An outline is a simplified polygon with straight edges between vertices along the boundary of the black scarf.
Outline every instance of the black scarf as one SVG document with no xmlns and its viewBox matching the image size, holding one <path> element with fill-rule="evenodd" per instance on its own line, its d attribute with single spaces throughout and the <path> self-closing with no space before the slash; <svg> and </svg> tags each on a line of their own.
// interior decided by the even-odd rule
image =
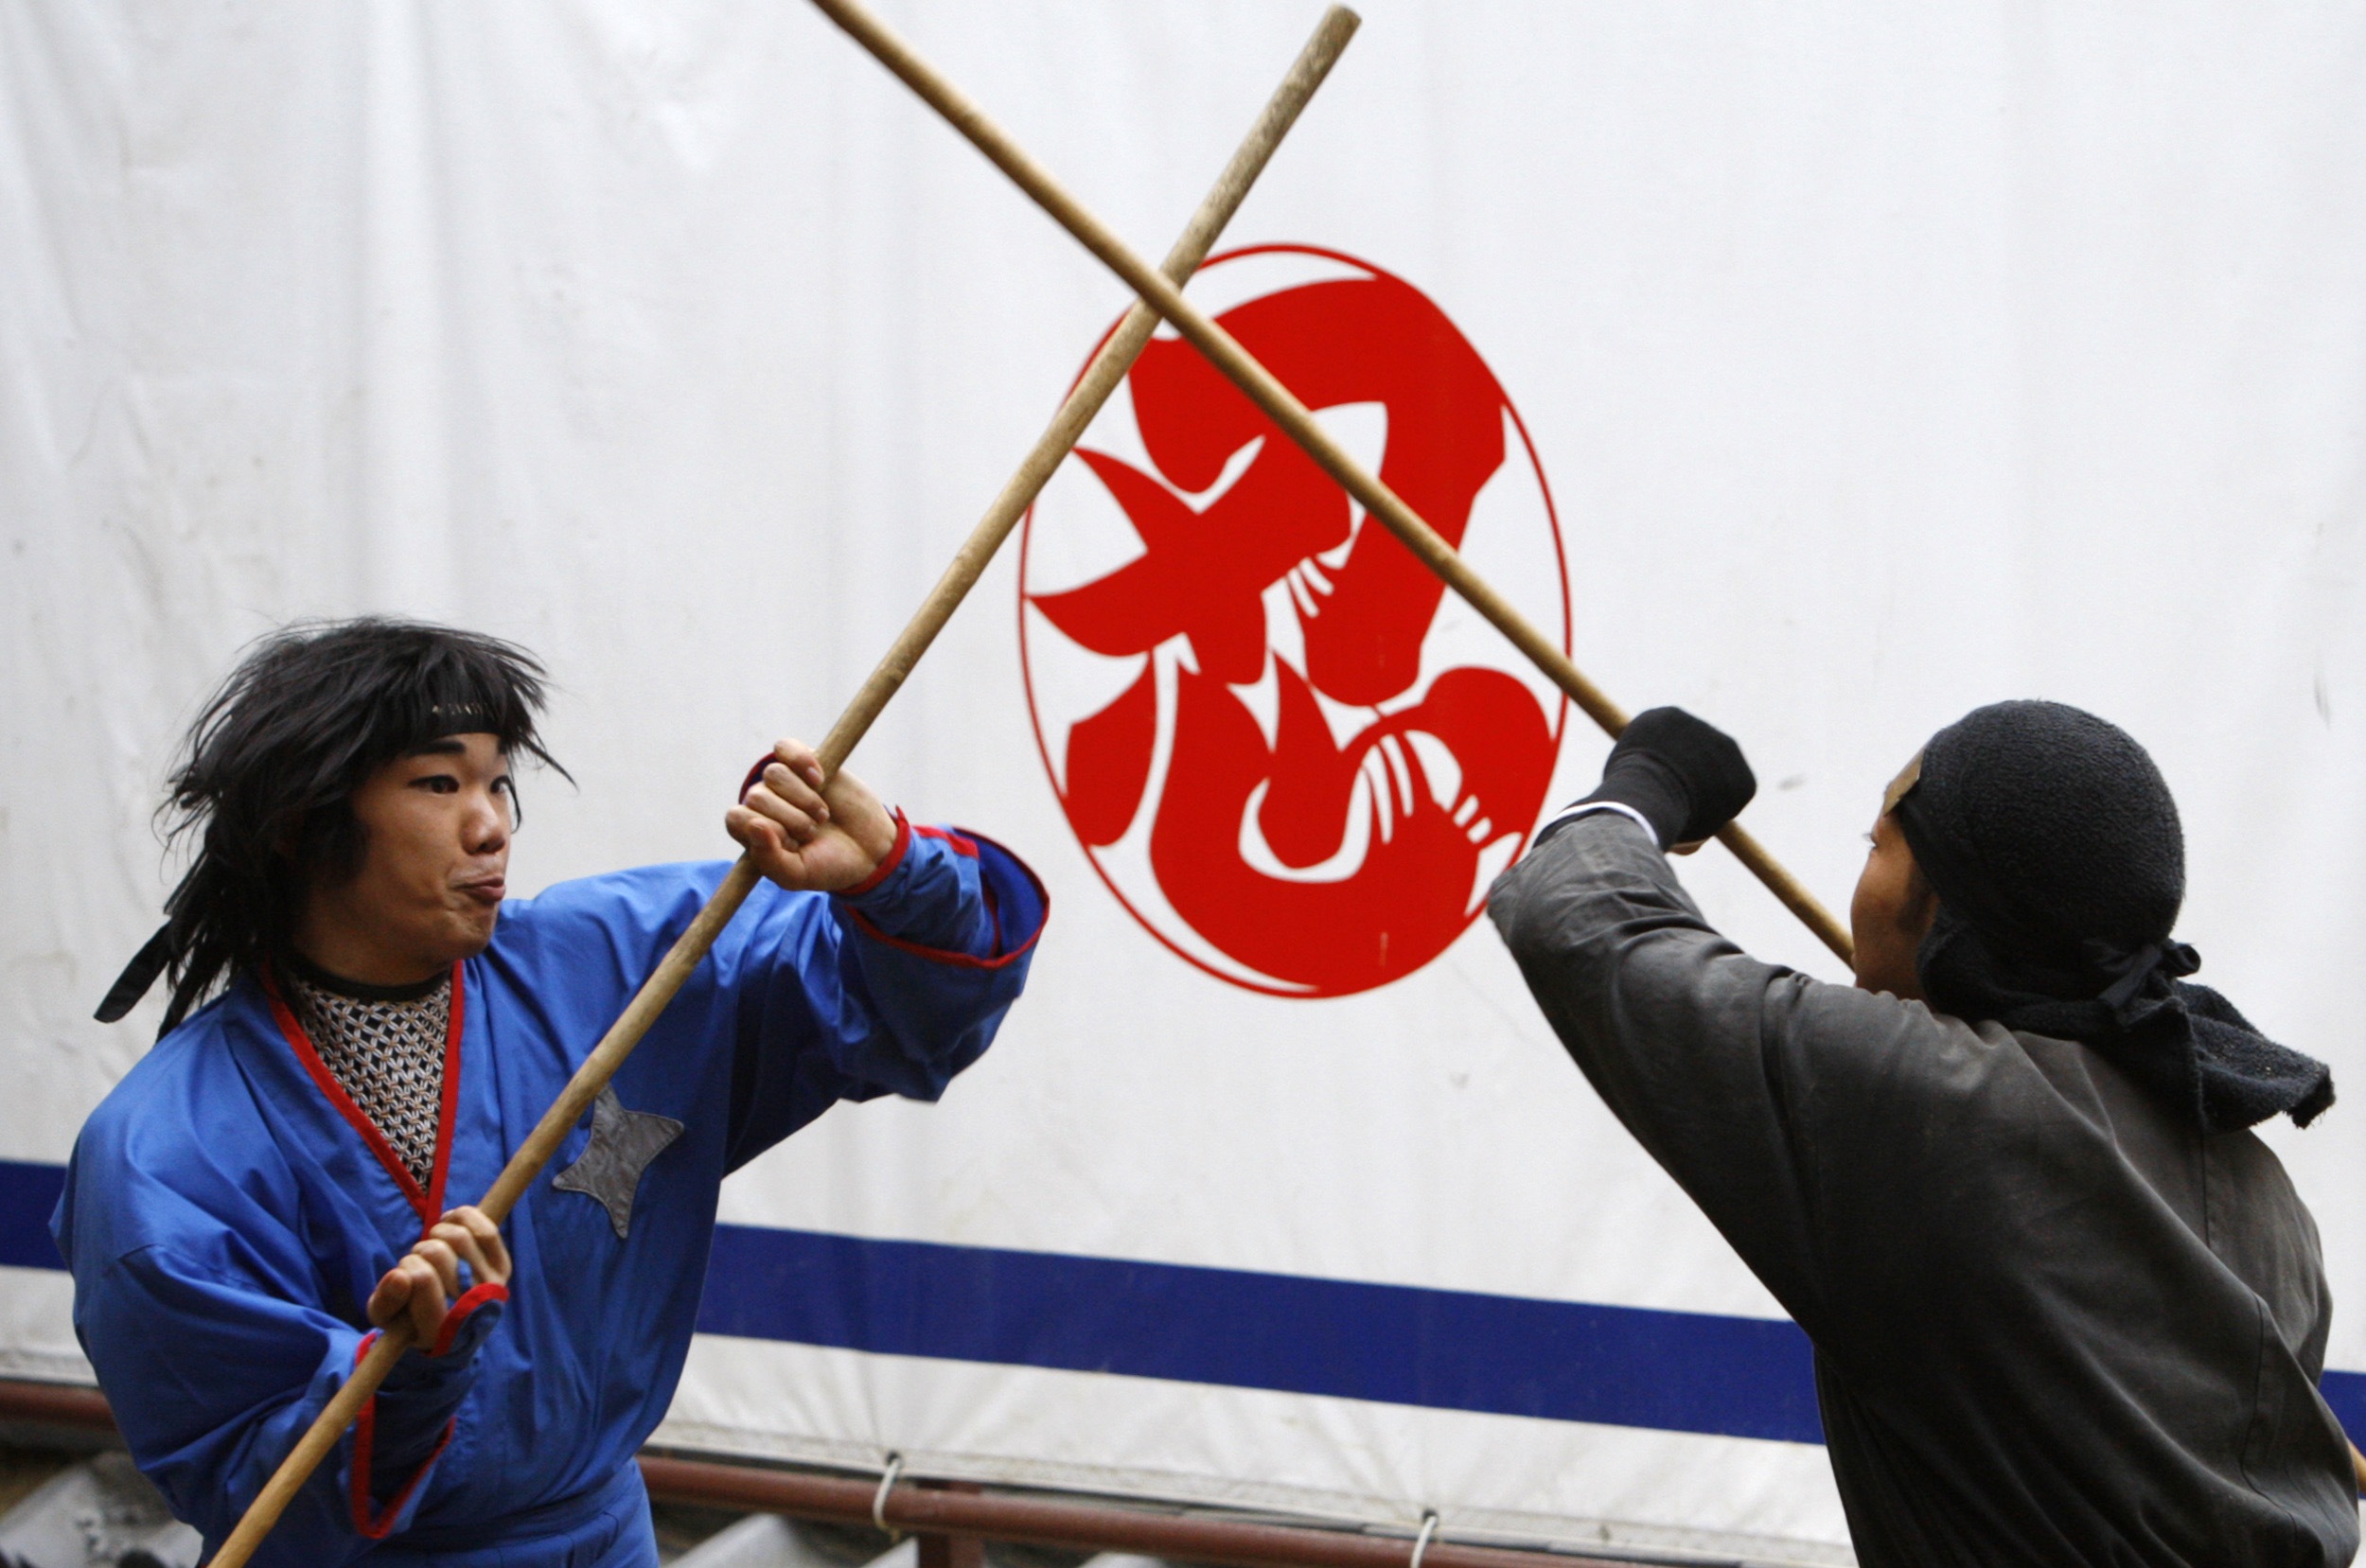
<svg viewBox="0 0 2366 1568">
<path fill-rule="evenodd" d="M 2182 833 L 2164 781 L 2140 745 L 2106 721 L 2060 704 L 2013 701 L 1981 709 L 1933 737 L 1894 813 L 1940 907 L 1917 953 L 1917 969 L 1932 1007 L 1953 1015 L 2089 1045 L 2214 1134 L 2248 1127 L 2283 1111 L 2304 1127 L 2334 1101 L 2330 1067 L 2266 1038 L 2218 992 L 2182 980 L 2200 965 L 2196 950 L 2169 936 L 2183 891 Z"/>
</svg>

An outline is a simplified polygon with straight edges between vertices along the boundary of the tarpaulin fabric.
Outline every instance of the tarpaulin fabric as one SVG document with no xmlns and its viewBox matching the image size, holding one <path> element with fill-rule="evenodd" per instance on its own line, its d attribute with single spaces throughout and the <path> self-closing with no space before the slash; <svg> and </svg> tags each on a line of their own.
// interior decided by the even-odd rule
<svg viewBox="0 0 2366 1568">
<path fill-rule="evenodd" d="M 2183 809 L 2192 872 L 2181 935 L 2262 1029 L 2366 1084 L 2347 976 L 2366 929 L 2366 17 L 2202 5 L 2163 19 L 2021 9 L 1369 3 L 1361 35 L 1245 206 L 1197 292 L 1627 705 L 1682 702 L 1740 736 L 1763 784 L 1747 821 L 1828 904 L 1845 905 L 1881 786 L 1929 732 L 1982 701 L 2044 696 L 2104 713 L 2153 750 Z M 719 817 L 749 756 L 778 733 L 821 734 L 1124 307 L 1123 290 L 810 9 L 586 0 L 565 8 L 0 5 L 0 1009 L 11 1089 L 0 1110 L 0 1374 L 85 1378 L 44 1226 L 73 1131 L 153 1034 L 156 1002 L 111 1030 L 87 1014 L 153 924 L 172 870 L 150 817 L 177 734 L 244 642 L 291 617 L 387 610 L 517 637 L 555 671 L 550 739 L 579 783 L 529 774 L 514 885 L 724 853 Z M 1473 618 L 1406 571 L 1177 347 L 1156 346 L 854 763 L 917 819 L 975 822 L 1040 869 L 1060 909 L 997 1048 L 938 1104 L 842 1107 L 733 1178 L 671 1440 L 732 1452 L 1217 1502 L 1455 1529 L 1845 1561 L 1799 1332 L 1593 1098 L 1534 1012 L 1472 896 L 1546 809 L 1589 788 L 1605 747 Z M 1317 16 L 1314 4 L 928 4 L 887 13 L 1143 252 L 1164 250 Z M 2267 1132 L 2321 1222 L 2337 1302 L 2366 1301 L 2366 1126 L 2339 1105 L 2308 1132 Z M 1835 962 L 1719 850 L 1681 866 L 1710 916 L 1751 950 L 1830 978 Z M 2339 1313 L 2327 1392 L 2366 1430 L 2366 1317 Z"/>
</svg>

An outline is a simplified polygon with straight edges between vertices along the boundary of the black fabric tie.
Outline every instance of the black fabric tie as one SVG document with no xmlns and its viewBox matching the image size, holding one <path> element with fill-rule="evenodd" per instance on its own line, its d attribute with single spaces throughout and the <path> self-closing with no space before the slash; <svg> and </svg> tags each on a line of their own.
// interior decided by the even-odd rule
<svg viewBox="0 0 2366 1568">
<path fill-rule="evenodd" d="M 2082 943 L 2082 952 L 2096 974 L 2118 977 L 2096 998 L 2110 1011 L 2116 1024 L 2124 1030 L 2134 1029 L 2157 1013 L 2163 1002 L 2149 994 L 2151 978 L 2158 973 L 2173 981 L 2197 972 L 2200 965 L 2199 954 L 2190 945 L 2174 940 L 2145 943 L 2131 950 L 2118 944 L 2092 939 Z"/>
</svg>

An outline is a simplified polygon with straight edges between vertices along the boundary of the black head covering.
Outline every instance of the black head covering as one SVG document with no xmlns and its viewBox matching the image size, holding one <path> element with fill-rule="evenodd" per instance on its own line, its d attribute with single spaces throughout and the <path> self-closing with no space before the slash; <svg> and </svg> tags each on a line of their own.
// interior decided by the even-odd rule
<svg viewBox="0 0 2366 1568">
<path fill-rule="evenodd" d="M 2334 1101 L 2330 1068 L 2263 1037 L 2220 994 L 2180 978 L 2198 969 L 2198 954 L 2170 936 L 2185 890 L 2181 826 L 2165 781 L 2140 744 L 2105 719 L 2056 702 L 2014 701 L 1985 706 L 1935 734 L 1919 759 L 1919 775 L 1898 801 L 1894 813 L 1940 907 L 1917 952 L 1917 970 L 1930 1004 L 1943 1013 L 2093 1046 L 2150 1089 L 2188 1108 L 2207 1133 L 2242 1129 L 2283 1111 L 2304 1127 Z"/>
</svg>

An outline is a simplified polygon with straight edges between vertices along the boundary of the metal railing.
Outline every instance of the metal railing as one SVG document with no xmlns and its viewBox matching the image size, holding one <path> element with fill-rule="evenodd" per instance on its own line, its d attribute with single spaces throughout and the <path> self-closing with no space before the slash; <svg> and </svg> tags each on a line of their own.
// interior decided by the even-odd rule
<svg viewBox="0 0 2366 1568">
<path fill-rule="evenodd" d="M 1468 1545 L 1413 1534 L 1381 1534 L 1358 1528 L 1232 1519 L 1137 1505 L 983 1489 L 974 1484 L 932 1479 L 901 1480 L 883 1489 L 874 1478 L 651 1452 L 639 1459 L 651 1496 L 660 1501 L 721 1506 L 840 1524 L 880 1524 L 919 1538 L 922 1568 L 980 1568 L 982 1541 L 994 1541 L 1078 1551 L 1124 1553 L 1228 1568 L 1632 1568 L 1632 1564 L 1558 1552 Z M 0 1420 L 88 1433 L 114 1433 L 112 1411 L 99 1389 L 0 1379 Z"/>
</svg>

